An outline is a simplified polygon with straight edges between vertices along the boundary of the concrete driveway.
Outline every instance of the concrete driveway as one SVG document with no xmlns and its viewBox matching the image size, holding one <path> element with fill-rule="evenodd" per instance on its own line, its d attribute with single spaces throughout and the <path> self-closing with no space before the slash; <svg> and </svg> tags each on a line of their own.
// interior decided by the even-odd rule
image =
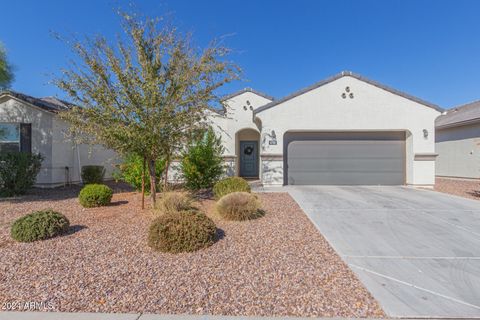
<svg viewBox="0 0 480 320">
<path fill-rule="evenodd" d="M 436 192 L 403 187 L 320 186 L 290 186 L 285 189 L 292 195 L 321 232 L 379 302 L 390 317 L 480 317 L 480 201 L 466 199 Z"/>
</svg>

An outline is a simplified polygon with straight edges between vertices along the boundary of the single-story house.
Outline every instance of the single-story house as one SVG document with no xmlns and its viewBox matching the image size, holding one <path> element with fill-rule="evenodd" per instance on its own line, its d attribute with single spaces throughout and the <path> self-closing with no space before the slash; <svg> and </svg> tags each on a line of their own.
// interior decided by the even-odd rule
<svg viewBox="0 0 480 320">
<path fill-rule="evenodd" d="M 71 104 L 53 97 L 37 98 L 12 91 L 5 91 L 0 94 L 0 142 L 0 152 L 11 151 L 16 151 L 40 153 L 44 158 L 40 172 L 37 178 L 37 186 L 44 187 L 50 187 L 72 183 L 77 183 L 81 181 L 80 172 L 83 165 L 103 165 L 106 169 L 105 179 L 111 179 L 116 157 L 115 153 L 100 146 L 78 145 L 66 137 L 67 124 L 57 116 L 58 112 L 70 108 Z"/>
<path fill-rule="evenodd" d="M 476 178 L 480 178 L 480 101 L 476 101 L 468 104 L 450 109 L 444 114 L 437 118 L 436 123 L 436 151 L 438 154 L 436 166 L 436 175 L 442 177 Z"/>
<path fill-rule="evenodd" d="M 221 112 L 210 111 L 207 118 L 222 140 L 228 175 L 234 175 L 256 180 L 266 186 L 281 185 L 400 185 L 432 186 L 435 181 L 435 119 L 444 111 L 435 105 L 350 72 L 343 72 L 278 100 L 252 89 L 245 89 L 224 97 L 225 109 Z M 37 182 L 40 186 L 51 186 L 79 182 L 81 166 L 90 164 L 104 165 L 110 178 L 116 160 L 116 153 L 98 146 L 77 145 L 64 137 L 67 126 L 56 114 L 70 107 L 70 103 L 54 98 L 36 98 L 10 91 L 0 94 L 0 128 L 10 132 L 0 140 L 0 151 L 13 149 L 28 152 L 40 152 L 45 158 Z M 179 180 L 178 163 L 174 163 L 169 173 L 169 180 Z"/>
<path fill-rule="evenodd" d="M 399 185 L 432 186 L 435 181 L 435 119 L 444 111 L 440 107 L 351 72 L 343 72 L 278 100 L 251 89 L 245 89 L 225 97 L 227 107 L 223 113 L 212 113 L 209 119 L 224 143 L 224 156 L 229 168 L 229 174 L 259 180 L 264 185 Z"/>
</svg>

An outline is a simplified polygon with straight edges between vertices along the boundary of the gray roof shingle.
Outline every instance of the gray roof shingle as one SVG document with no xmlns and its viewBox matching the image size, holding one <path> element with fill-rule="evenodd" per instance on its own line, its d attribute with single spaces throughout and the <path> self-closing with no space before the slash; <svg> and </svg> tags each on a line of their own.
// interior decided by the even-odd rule
<svg viewBox="0 0 480 320">
<path fill-rule="evenodd" d="M 63 110 L 67 110 L 73 107 L 74 105 L 70 103 L 60 99 L 53 97 L 36 98 L 25 94 L 10 90 L 0 92 L 0 97 L 5 96 L 10 96 L 22 101 L 29 103 L 44 110 L 51 112 L 58 112 Z"/>
<path fill-rule="evenodd" d="M 439 116 L 436 120 L 435 124 L 436 128 L 441 128 L 458 126 L 477 121 L 480 121 L 480 100 L 479 100 L 461 106 L 455 107 L 446 111 L 446 114 Z"/>
</svg>

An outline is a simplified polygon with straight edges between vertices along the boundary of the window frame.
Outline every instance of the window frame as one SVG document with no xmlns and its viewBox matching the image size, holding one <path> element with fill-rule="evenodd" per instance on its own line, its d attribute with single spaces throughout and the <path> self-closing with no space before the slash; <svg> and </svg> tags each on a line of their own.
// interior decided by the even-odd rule
<svg viewBox="0 0 480 320">
<path fill-rule="evenodd" d="M 21 134 L 21 127 L 22 123 L 18 122 L 0 122 L 0 125 L 11 125 L 16 126 L 17 131 L 18 135 L 18 140 L 16 141 L 2 141 L 4 140 L 0 139 L 0 145 L 3 144 L 10 144 L 17 143 L 18 145 L 17 152 L 21 152 L 21 143 L 22 139 Z"/>
</svg>

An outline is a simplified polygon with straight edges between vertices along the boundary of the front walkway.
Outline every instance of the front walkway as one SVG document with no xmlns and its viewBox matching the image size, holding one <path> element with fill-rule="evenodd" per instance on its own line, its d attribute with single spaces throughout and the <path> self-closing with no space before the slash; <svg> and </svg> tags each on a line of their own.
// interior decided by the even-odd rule
<svg viewBox="0 0 480 320">
<path fill-rule="evenodd" d="M 291 186 L 283 188 L 290 193 L 338 253 L 359 277 L 363 283 L 380 303 L 387 315 L 394 317 L 480 317 L 480 201 L 471 200 L 436 192 L 405 187 L 309 186 Z"/>
</svg>

